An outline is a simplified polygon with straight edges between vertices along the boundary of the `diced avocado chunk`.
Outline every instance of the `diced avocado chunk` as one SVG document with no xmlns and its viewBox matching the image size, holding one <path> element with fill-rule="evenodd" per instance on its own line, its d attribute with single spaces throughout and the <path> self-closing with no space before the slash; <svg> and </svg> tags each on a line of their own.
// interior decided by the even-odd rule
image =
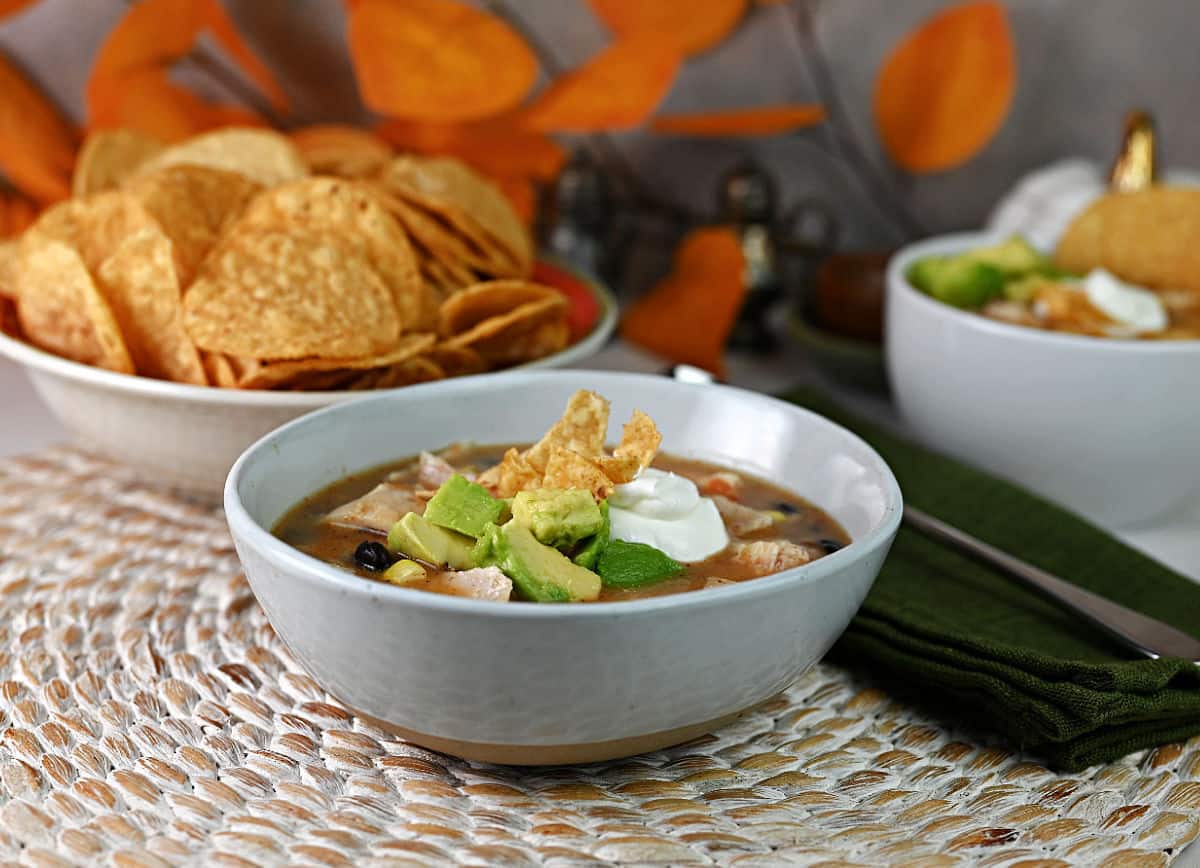
<svg viewBox="0 0 1200 868">
<path fill-rule="evenodd" d="M 978 308 L 1003 293 L 1005 280 L 1003 272 L 995 266 L 962 257 L 954 257 L 940 261 L 925 277 L 927 284 L 920 287 L 933 297 L 952 306 L 964 308 Z"/>
<path fill-rule="evenodd" d="M 595 600 L 599 595 L 601 584 L 599 575 L 573 563 L 559 551 L 539 542 L 528 528 L 514 522 L 509 522 L 503 526 L 490 525 L 482 533 L 473 551 L 478 566 L 497 566 L 512 580 L 515 587 L 523 598 L 537 602 L 562 602 Z"/>
<path fill-rule="evenodd" d="M 660 550 L 649 545 L 616 539 L 611 539 L 600 556 L 596 568 L 605 587 L 634 588 L 652 584 L 683 572 L 684 567 Z"/>
<path fill-rule="evenodd" d="M 603 522 L 602 514 L 589 489 L 540 489 L 518 492 L 512 500 L 512 521 L 530 530 L 536 539 L 546 545 L 561 549 L 571 546 L 583 539 L 597 533 Z"/>
<path fill-rule="evenodd" d="M 1006 276 L 1020 276 L 1031 273 L 1038 272 L 1045 268 L 1052 266 L 1050 259 L 1031 246 L 1025 239 L 1018 235 L 1014 235 L 1005 241 L 998 244 L 975 249 L 963 254 L 963 258 L 996 267 Z"/>
<path fill-rule="evenodd" d="M 426 505 L 424 517 L 433 524 L 477 538 L 489 523 L 498 523 L 506 509 L 504 501 L 495 498 L 483 487 L 468 480 L 460 474 L 455 474 L 442 484 Z"/>
<path fill-rule="evenodd" d="M 932 294 L 932 288 L 935 277 L 951 258 L 946 256 L 927 256 L 913 262 L 909 267 L 906 276 L 910 283 L 918 289 L 928 294 Z"/>
<path fill-rule="evenodd" d="M 471 560 L 476 567 L 499 566 L 504 556 L 502 551 L 500 526 L 493 524 L 488 524 L 477 539 L 471 551 Z"/>
<path fill-rule="evenodd" d="M 611 531 L 608 501 L 604 500 L 598 506 L 602 520 L 600 528 L 590 537 L 584 540 L 572 559 L 574 563 L 590 570 L 595 570 L 597 562 L 604 549 L 608 543 Z"/>
<path fill-rule="evenodd" d="M 417 513 L 409 512 L 393 525 L 388 535 L 387 546 L 390 551 L 435 565 L 444 566 L 455 570 L 468 569 L 474 566 L 471 557 L 473 541 L 467 537 L 431 523 L 427 518 Z"/>
</svg>

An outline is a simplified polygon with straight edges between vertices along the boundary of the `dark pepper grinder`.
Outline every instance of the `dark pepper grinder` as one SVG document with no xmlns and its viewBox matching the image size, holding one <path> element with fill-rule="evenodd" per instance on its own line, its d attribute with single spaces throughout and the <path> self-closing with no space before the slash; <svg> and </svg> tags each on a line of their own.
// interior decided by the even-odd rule
<svg viewBox="0 0 1200 868">
<path fill-rule="evenodd" d="M 560 173 L 549 193 L 539 228 L 539 237 L 543 248 L 588 273 L 607 277 L 611 264 L 606 242 L 610 234 L 609 216 L 612 212 L 612 193 L 607 176 L 586 153 L 576 152 Z"/>
<path fill-rule="evenodd" d="M 783 296 L 783 286 L 773 234 L 777 207 L 777 190 L 773 178 L 753 161 L 746 161 L 734 167 L 722 177 L 719 192 L 719 208 L 722 222 L 730 224 L 738 234 L 745 259 L 746 296 L 729 339 L 729 348 L 768 355 L 778 347 L 778 339 L 770 328 L 767 319 L 772 308 Z"/>
</svg>

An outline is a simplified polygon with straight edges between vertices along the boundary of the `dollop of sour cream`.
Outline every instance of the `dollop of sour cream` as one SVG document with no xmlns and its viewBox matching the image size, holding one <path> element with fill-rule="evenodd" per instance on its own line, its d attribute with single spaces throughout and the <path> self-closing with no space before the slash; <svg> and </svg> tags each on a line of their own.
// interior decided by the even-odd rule
<svg viewBox="0 0 1200 868">
<path fill-rule="evenodd" d="M 1113 320 L 1139 333 L 1162 331 L 1169 326 L 1169 318 L 1165 305 L 1155 293 L 1122 281 L 1104 269 L 1094 269 L 1082 280 L 1082 289 L 1091 304 Z"/>
<path fill-rule="evenodd" d="M 634 481 L 616 486 L 608 498 L 612 537 L 626 541 L 646 544 L 659 549 L 675 560 L 685 563 L 701 561 L 725 548 L 729 541 L 724 523 L 713 500 L 700 496 L 699 490 L 691 480 L 673 473 L 647 468 Z"/>
</svg>

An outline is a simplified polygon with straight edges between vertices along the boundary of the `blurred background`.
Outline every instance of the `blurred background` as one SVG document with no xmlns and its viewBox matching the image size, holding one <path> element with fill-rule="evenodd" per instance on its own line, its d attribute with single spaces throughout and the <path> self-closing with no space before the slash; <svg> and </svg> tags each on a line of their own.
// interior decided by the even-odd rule
<svg viewBox="0 0 1200 868">
<path fill-rule="evenodd" d="M 1025 172 L 1058 158 L 1080 155 L 1108 163 L 1117 148 L 1121 115 L 1134 104 L 1151 109 L 1158 121 L 1165 164 L 1177 166 L 1200 147 L 1200 123 L 1189 86 L 1199 72 L 1200 16 L 1187 0 L 1005 0 L 1018 55 L 1016 95 L 1002 129 L 971 161 L 948 171 L 914 177 L 893 169 L 872 129 L 872 90 L 882 62 L 899 41 L 933 12 L 955 4 L 930 0 L 838 0 L 834 2 L 751 4 L 741 24 L 712 49 L 688 60 L 660 108 L 661 113 L 704 111 L 779 103 L 823 103 L 812 73 L 812 44 L 805 45 L 792 25 L 797 4 L 811 7 L 821 63 L 826 67 L 850 131 L 899 199 L 928 234 L 980 225 L 997 199 Z M 613 133 L 615 143 L 637 169 L 643 183 L 665 198 L 699 212 L 712 211 L 719 175 L 744 156 L 752 155 L 779 180 L 782 202 L 817 196 L 839 215 L 843 247 L 895 246 L 907 235 L 854 166 L 840 158 L 830 130 L 817 126 L 792 134 L 759 139 L 696 140 L 638 131 Z M 290 122 L 365 121 L 346 41 L 343 4 L 334 0 L 225 0 L 224 5 L 248 42 L 271 67 L 292 101 Z M 73 117 L 83 120 L 85 86 L 96 50 L 129 5 L 121 0 L 43 0 L 0 24 L 0 42 Z M 606 28 L 583 0 L 510 0 L 508 6 L 567 69 L 598 52 L 610 40 Z M 237 97 L 201 71 L 181 67 L 174 74 L 199 90 L 226 99 Z M 223 64 L 231 76 L 240 76 L 235 65 Z"/>
<path fill-rule="evenodd" d="M 600 277 L 621 300 L 625 341 L 664 358 L 726 373 L 726 348 L 764 357 L 801 341 L 815 362 L 881 391 L 882 272 L 888 254 L 914 239 L 986 225 L 998 206 L 1028 174 L 1067 160 L 1101 181 L 1121 146 L 1124 120 L 1136 108 L 1153 118 L 1160 166 L 1185 169 L 1200 142 L 1200 125 L 1190 95 L 1200 18 L 1184 0 L 836 0 L 710 0 L 657 4 L 615 0 L 424 0 L 402 3 L 385 0 L 9 0 L 0 3 L 0 51 L 72 123 L 74 141 L 92 131 L 125 126 L 170 142 L 220 125 L 256 122 L 290 131 L 331 123 L 374 131 L 398 149 L 457 156 L 501 184 L 548 251 Z M 7 106 L 13 150 L 0 164 L 23 202 L 10 210 L 6 235 L 19 230 L 36 209 L 67 193 L 19 162 L 39 147 L 20 138 L 19 101 Z M 715 225 L 737 240 L 742 263 L 718 277 L 722 239 L 695 233 Z M 482 11 L 469 26 L 425 27 L 464 5 Z M 708 336 L 705 341 L 663 338 L 678 330 Z M 452 93 L 483 97 L 479 106 L 459 105 Z M 489 89 L 505 95 L 486 107 Z"/>
</svg>

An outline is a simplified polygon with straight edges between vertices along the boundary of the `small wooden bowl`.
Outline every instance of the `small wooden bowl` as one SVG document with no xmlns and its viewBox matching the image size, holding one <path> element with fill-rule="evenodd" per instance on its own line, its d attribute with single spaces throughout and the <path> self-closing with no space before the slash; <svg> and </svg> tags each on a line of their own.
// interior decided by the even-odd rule
<svg viewBox="0 0 1200 868">
<path fill-rule="evenodd" d="M 820 265 L 816 271 L 811 308 L 813 324 L 837 335 L 878 344 L 882 342 L 886 268 L 893 251 L 849 252 L 831 254 Z"/>
</svg>

